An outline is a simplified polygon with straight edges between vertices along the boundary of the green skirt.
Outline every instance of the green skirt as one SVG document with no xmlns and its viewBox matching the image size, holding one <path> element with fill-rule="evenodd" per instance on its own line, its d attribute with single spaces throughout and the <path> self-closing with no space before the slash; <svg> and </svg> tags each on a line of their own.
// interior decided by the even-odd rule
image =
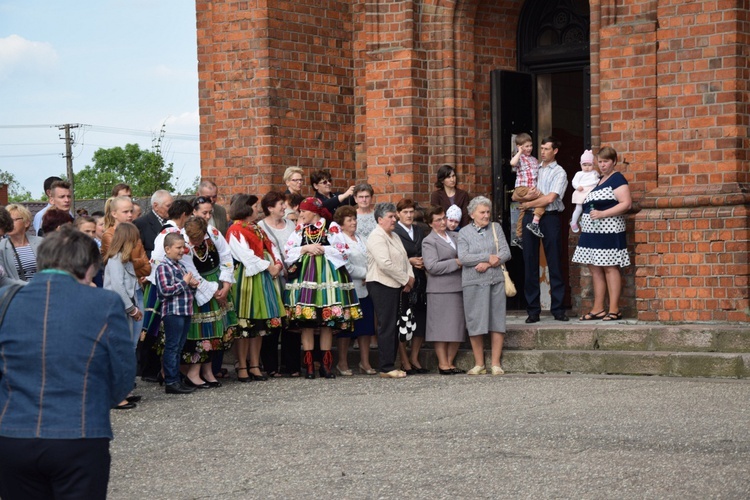
<svg viewBox="0 0 750 500">
<path fill-rule="evenodd" d="M 246 338 L 270 334 L 272 329 L 277 329 L 282 327 L 285 314 L 278 278 L 273 278 L 268 271 L 263 271 L 252 276 L 245 276 L 245 266 L 239 262 L 235 267 L 234 303 L 239 327 L 235 333 L 235 337 Z"/>
</svg>

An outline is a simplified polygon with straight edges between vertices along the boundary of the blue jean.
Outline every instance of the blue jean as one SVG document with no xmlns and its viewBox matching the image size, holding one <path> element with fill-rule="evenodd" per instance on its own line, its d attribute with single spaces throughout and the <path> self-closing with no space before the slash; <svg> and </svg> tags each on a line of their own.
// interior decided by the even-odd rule
<svg viewBox="0 0 750 500">
<path fill-rule="evenodd" d="M 165 333 L 165 343 L 162 360 L 164 372 L 165 384 L 172 384 L 180 382 L 180 375 L 179 368 L 181 353 L 187 338 L 191 322 L 191 316 L 166 315 L 163 318 Z"/>
</svg>

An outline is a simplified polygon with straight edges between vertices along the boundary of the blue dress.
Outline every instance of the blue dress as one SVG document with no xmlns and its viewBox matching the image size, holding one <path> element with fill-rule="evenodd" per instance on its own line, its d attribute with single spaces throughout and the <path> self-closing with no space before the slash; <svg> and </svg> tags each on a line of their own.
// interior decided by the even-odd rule
<svg viewBox="0 0 750 500">
<path fill-rule="evenodd" d="M 625 216 L 621 215 L 595 220 L 590 219 L 590 210 L 603 211 L 615 206 L 619 203 L 615 197 L 614 190 L 629 183 L 620 172 L 615 172 L 604 182 L 593 189 L 586 197 L 583 204 L 584 210 L 580 224 L 582 233 L 572 259 L 574 263 L 589 264 L 597 266 L 615 266 L 624 267 L 630 265 L 630 261 L 627 249 Z"/>
</svg>

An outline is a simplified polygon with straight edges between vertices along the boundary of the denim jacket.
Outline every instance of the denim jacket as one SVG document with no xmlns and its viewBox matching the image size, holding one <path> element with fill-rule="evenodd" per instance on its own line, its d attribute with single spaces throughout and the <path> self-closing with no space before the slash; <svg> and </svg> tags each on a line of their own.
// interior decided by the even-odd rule
<svg viewBox="0 0 750 500">
<path fill-rule="evenodd" d="M 120 297 L 114 292 L 84 285 L 69 274 L 58 271 L 44 271 L 36 274 L 28 284 L 18 292 L 10 304 L 0 331 L 0 436 L 17 438 L 77 439 L 84 438 L 112 438 L 110 408 L 120 402 L 132 388 L 135 375 L 135 358 L 131 333 Z"/>
</svg>

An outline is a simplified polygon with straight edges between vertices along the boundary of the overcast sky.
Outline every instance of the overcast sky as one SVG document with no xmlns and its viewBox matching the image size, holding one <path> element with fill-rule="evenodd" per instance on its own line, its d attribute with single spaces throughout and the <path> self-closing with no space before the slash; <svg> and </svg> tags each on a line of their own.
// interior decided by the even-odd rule
<svg viewBox="0 0 750 500">
<path fill-rule="evenodd" d="M 178 189 L 188 187 L 199 173 L 198 110 L 198 88 L 195 19 L 195 3 L 191 0 L 81 0 L 74 2 L 55 0 L 0 0 L 0 170 L 11 172 L 36 199 L 42 194 L 42 183 L 47 176 L 63 174 L 66 169 L 62 132 L 51 126 L 72 123 L 90 125 L 75 129 L 74 172 L 90 164 L 95 150 L 135 143 L 149 149 L 162 123 L 166 121 L 165 159 L 174 163 L 175 183 Z"/>
</svg>

